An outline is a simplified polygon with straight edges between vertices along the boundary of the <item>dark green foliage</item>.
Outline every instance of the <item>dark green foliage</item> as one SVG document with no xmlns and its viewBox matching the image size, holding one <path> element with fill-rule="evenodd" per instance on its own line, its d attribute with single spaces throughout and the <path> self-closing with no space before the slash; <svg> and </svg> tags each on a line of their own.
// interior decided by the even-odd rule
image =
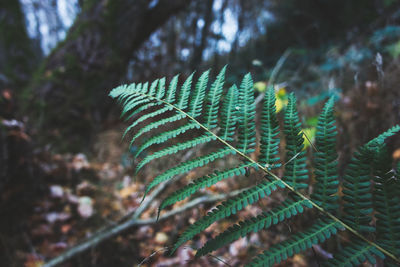
<svg viewBox="0 0 400 267">
<path fill-rule="evenodd" d="M 261 118 L 261 125 L 260 129 L 261 133 L 260 144 L 260 153 L 258 161 L 262 164 L 266 166 L 270 169 L 276 168 L 281 165 L 277 163 L 279 160 L 279 156 L 278 151 L 280 140 L 278 136 L 279 134 L 279 124 L 276 117 L 276 112 L 275 101 L 276 103 L 275 91 L 273 87 L 272 87 L 267 90 L 265 95 L 263 112 Z"/>
<path fill-rule="evenodd" d="M 376 256 L 384 258 L 383 253 L 387 255 L 385 263 L 394 264 L 400 252 L 400 203 L 399 169 L 395 179 L 385 146 L 385 140 L 400 131 L 400 126 L 395 126 L 363 146 L 355 153 L 345 173 L 342 186 L 343 197 L 339 200 L 338 191 L 339 182 L 336 143 L 336 129 L 334 115 L 334 98 L 328 100 L 319 116 L 313 160 L 315 179 L 311 199 L 303 193 L 308 187 L 308 170 L 306 164 L 306 151 L 294 94 L 290 94 L 284 117 L 284 131 L 286 142 L 283 180 L 268 171 L 280 167 L 278 151 L 280 142 L 279 129 L 275 108 L 275 92 L 270 88 L 266 93 L 260 119 L 260 153 L 257 161 L 253 160 L 256 149 L 256 111 L 252 79 L 250 74 L 245 75 L 239 88 L 233 84 L 224 95 L 223 90 L 226 68 L 225 66 L 207 91 L 209 70 L 202 74 L 192 90 L 193 74 L 188 77 L 178 92 L 177 75 L 172 79 L 166 92 L 165 79 L 156 80 L 149 87 L 147 83 L 119 86 L 109 93 L 123 106 L 123 115 L 133 117 L 152 107 L 158 109 L 140 116 L 128 128 L 126 133 L 151 117 L 155 121 L 145 125 L 134 133 L 131 143 L 157 128 L 169 126 L 168 130 L 145 138 L 140 146 L 136 156 L 152 146 L 163 144 L 163 148 L 145 157 L 137 166 L 138 170 L 153 160 L 204 144 L 210 145 L 212 151 L 205 155 L 186 160 L 167 170 L 163 171 L 150 182 L 146 189 L 145 194 L 158 184 L 218 160 L 224 160 L 228 155 L 239 157 L 243 161 L 230 164 L 221 171 L 216 170 L 195 179 L 182 188 L 177 188 L 163 200 L 159 208 L 159 214 L 164 209 L 191 196 L 203 188 L 212 186 L 221 180 L 246 175 L 255 185 L 243 191 L 237 196 L 224 201 L 183 231 L 174 246 L 172 252 L 214 223 L 237 213 L 248 205 L 254 204 L 279 189 L 289 191 L 285 200 L 276 207 L 257 216 L 240 221 L 209 241 L 196 253 L 198 257 L 216 250 L 252 232 L 263 231 L 276 224 L 307 212 L 307 208 L 319 211 L 315 214 L 307 214 L 311 226 L 304 230 L 292 233 L 286 239 L 254 258 L 249 266 L 271 266 L 326 240 L 340 229 L 346 228 L 359 237 L 351 238 L 351 244 L 335 253 L 335 258 L 324 263 L 330 266 L 354 266 L 367 260 L 373 263 Z M 174 138 L 195 128 L 199 133 L 180 143 L 173 142 Z M 250 169 L 263 170 L 266 176 L 261 182 L 254 180 Z M 342 202 L 342 217 L 335 217 Z M 360 237 L 367 234 L 372 242 L 368 243 Z M 182 123 L 174 127 L 177 121 Z"/>
<path fill-rule="evenodd" d="M 391 158 L 384 146 L 379 152 L 379 156 L 376 157 L 374 177 L 374 205 L 377 213 L 375 214 L 376 220 L 377 242 L 383 247 L 398 257 L 400 256 L 400 200 L 399 181 L 395 179 L 393 170 L 392 172 Z M 394 264 L 389 257 L 387 260 L 387 264 Z"/>
<path fill-rule="evenodd" d="M 336 140 L 337 133 L 333 113 L 334 98 L 332 96 L 325 105 L 319 117 L 316 135 L 316 148 L 319 150 L 315 152 L 314 159 L 314 165 L 315 171 L 314 171 L 316 183 L 313 190 L 312 199 L 326 210 L 335 213 L 338 209 L 338 184 L 339 186 L 337 163 Z"/>
<path fill-rule="evenodd" d="M 174 251 L 181 245 L 211 225 L 212 223 L 236 213 L 244 208 L 248 205 L 257 202 L 261 198 L 268 196 L 279 187 L 284 188 L 284 186 L 281 182 L 277 181 L 271 182 L 263 181 L 263 182 L 251 188 L 244 191 L 236 197 L 223 202 L 205 216 L 190 226 L 180 237 L 176 243 L 173 250 Z"/>
<path fill-rule="evenodd" d="M 254 151 L 255 143 L 255 110 L 254 95 L 253 82 L 250 74 L 246 74 L 241 83 L 239 92 L 238 107 L 238 140 L 237 149 L 242 152 L 246 154 L 250 153 Z"/>
<path fill-rule="evenodd" d="M 307 231 L 297 233 L 293 235 L 288 239 L 272 247 L 267 251 L 262 254 L 258 255 L 248 266 L 271 266 L 282 261 L 286 260 L 288 258 L 309 248 L 313 245 L 320 243 L 322 243 L 327 239 L 336 234 L 338 229 L 341 229 L 342 227 L 339 223 L 331 220 L 319 220 L 306 230 Z"/>
<path fill-rule="evenodd" d="M 307 187 L 308 171 L 306 167 L 306 159 L 305 155 L 303 134 L 300 127 L 301 125 L 299 121 L 296 105 L 296 99 L 293 93 L 289 94 L 288 104 L 285 112 L 284 131 L 286 138 L 286 160 L 284 176 L 283 180 L 285 180 L 291 186 L 295 189 L 302 189 Z"/>
<path fill-rule="evenodd" d="M 268 229 L 272 225 L 277 224 L 282 221 L 296 215 L 303 213 L 305 207 L 312 208 L 311 203 L 307 200 L 286 200 L 279 207 L 274 209 L 269 212 L 265 212 L 255 217 L 240 222 L 229 228 L 224 232 L 219 235 L 215 238 L 207 242 L 202 248 L 198 250 L 196 256 L 201 256 L 206 254 L 217 249 L 223 245 L 225 245 L 234 241 L 241 237 L 243 237 L 249 233 L 253 232 L 257 232 L 263 229 Z"/>
<path fill-rule="evenodd" d="M 381 258 L 385 258 L 382 252 L 377 249 L 374 246 L 362 241 L 358 240 L 354 240 L 351 245 L 346 246 L 342 249 L 340 254 L 335 255 L 334 258 L 326 262 L 324 266 L 334 267 L 339 266 L 357 266 L 367 260 L 372 264 L 376 264 L 375 255 Z"/>
</svg>

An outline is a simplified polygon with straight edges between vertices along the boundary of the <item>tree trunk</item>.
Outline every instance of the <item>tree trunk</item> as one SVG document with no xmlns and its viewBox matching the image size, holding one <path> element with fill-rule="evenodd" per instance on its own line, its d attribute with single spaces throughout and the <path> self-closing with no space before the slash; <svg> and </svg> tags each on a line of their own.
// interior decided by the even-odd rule
<svg viewBox="0 0 400 267">
<path fill-rule="evenodd" d="M 94 127 L 98 127 L 100 121 L 104 119 L 109 111 L 110 102 L 107 96 L 109 91 L 119 83 L 125 72 L 132 55 L 149 36 L 172 16 L 187 6 L 190 1 L 184 0 L 159 0 L 154 7 L 146 0 L 138 0 L 134 1 L 126 0 L 100 1 L 88 0 L 83 2 L 82 11 L 69 31 L 66 39 L 54 49 L 35 76 L 28 91 L 31 95 L 29 108 L 33 117 L 33 121 L 39 129 L 41 136 L 46 138 L 48 144 L 51 139 L 56 147 L 63 148 L 63 144 L 68 146 L 67 151 L 81 150 L 80 145 L 85 144 L 93 131 Z"/>
</svg>

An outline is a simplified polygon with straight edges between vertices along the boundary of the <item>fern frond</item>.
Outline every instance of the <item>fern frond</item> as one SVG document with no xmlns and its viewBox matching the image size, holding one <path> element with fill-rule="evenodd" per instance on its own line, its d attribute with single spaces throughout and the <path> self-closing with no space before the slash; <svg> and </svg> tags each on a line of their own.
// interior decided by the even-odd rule
<svg viewBox="0 0 400 267">
<path fill-rule="evenodd" d="M 215 184 L 220 181 L 234 176 L 245 175 L 246 169 L 251 167 L 254 164 L 250 163 L 246 163 L 239 166 L 222 171 L 217 171 L 210 175 L 206 175 L 201 177 L 194 180 L 189 184 L 182 188 L 175 191 L 162 201 L 159 210 L 160 211 L 168 206 L 172 205 L 179 201 L 183 200 L 196 192 L 202 188 L 206 187 L 210 187 L 211 185 Z"/>
<path fill-rule="evenodd" d="M 375 216 L 376 218 L 377 243 L 396 256 L 400 256 L 400 197 L 397 182 L 395 179 L 391 164 L 392 163 L 391 158 L 385 146 L 378 152 L 375 163 L 374 180 L 375 181 L 374 188 L 374 204 L 376 212 Z M 391 258 L 386 260 L 390 262 Z"/>
<path fill-rule="evenodd" d="M 229 90 L 222 104 L 221 113 L 221 128 L 218 135 L 221 138 L 226 141 L 233 141 L 233 136 L 235 132 L 235 128 L 237 121 L 237 107 L 238 89 L 234 84 Z"/>
<path fill-rule="evenodd" d="M 154 111 L 150 113 L 144 115 L 140 117 L 136 120 L 126 129 L 123 135 L 123 139 L 124 138 L 126 134 L 140 123 L 150 118 L 152 118 L 167 112 L 173 110 L 173 108 L 169 106 L 167 106 L 160 109 Z M 135 113 L 133 113 L 125 120 L 129 120 L 133 115 L 134 117 Z M 149 105 L 151 104 L 158 105 L 162 105 L 159 103 L 149 103 Z M 139 112 L 143 111 L 138 109 L 137 111 Z"/>
<path fill-rule="evenodd" d="M 325 242 L 324 241 L 337 233 L 337 230 L 342 229 L 341 224 L 332 220 L 319 220 L 304 232 L 300 232 L 293 235 L 288 239 L 274 246 L 273 246 L 263 253 L 256 256 L 254 260 L 247 265 L 252 267 L 259 266 L 271 266 L 279 263 L 296 254 L 309 248 L 313 245 Z"/>
<path fill-rule="evenodd" d="M 345 215 L 344 220 L 353 228 L 362 233 L 371 232 L 375 231 L 374 227 L 370 226 L 372 209 L 371 180 L 372 179 L 371 172 L 371 159 L 369 151 L 365 147 L 361 147 L 360 150 L 355 152 L 345 173 L 343 185 L 343 198 L 346 202 L 343 206 L 343 210 Z"/>
<path fill-rule="evenodd" d="M 148 119 L 164 113 L 174 109 L 170 106 L 166 106 L 162 108 L 154 111 L 148 114 L 146 114 L 139 118 L 131 124 L 125 132 L 127 132 L 134 127 L 140 123 Z M 175 97 L 178 80 L 179 75 L 175 75 L 177 76 L 174 76 L 169 85 L 166 95 L 166 101 L 170 103 L 174 103 L 175 101 Z M 139 108 L 136 113 L 143 111 L 149 107 L 154 106 L 160 105 L 163 103 L 157 102 L 155 103 L 149 103 L 148 106 L 142 107 L 144 108 Z M 126 120 L 132 118 L 135 113 L 132 113 L 132 114 L 128 116 Z"/>
<path fill-rule="evenodd" d="M 121 118 L 125 116 L 127 112 L 131 111 L 143 104 L 145 104 L 152 101 L 153 100 L 146 98 L 148 97 L 142 97 L 142 95 L 138 95 L 132 94 L 132 95 L 127 97 L 122 105 L 123 105 L 123 109 L 121 113 Z M 136 92 L 146 92 L 148 87 L 148 83 L 145 83 L 142 87 L 142 84 L 138 84 L 135 89 Z M 156 86 L 156 82 L 153 82 L 152 85 Z"/>
<path fill-rule="evenodd" d="M 182 110 L 184 110 L 188 107 L 188 103 L 191 90 L 192 78 L 193 80 L 194 73 L 192 73 L 185 81 L 182 86 L 180 92 L 178 99 L 177 106 L 179 108 Z"/>
<path fill-rule="evenodd" d="M 230 154 L 234 154 L 236 152 L 229 148 L 223 148 L 218 151 L 210 153 L 210 154 L 203 156 L 197 158 L 189 161 L 184 162 L 164 172 L 153 179 L 151 183 L 147 186 L 145 191 L 145 195 L 155 186 L 162 182 L 168 180 L 177 175 L 185 173 L 195 168 L 201 167 L 213 161 L 224 157 Z"/>
<path fill-rule="evenodd" d="M 249 73 L 244 76 L 239 89 L 238 107 L 239 105 L 238 116 L 238 140 L 237 149 L 245 154 L 254 152 L 255 142 L 256 142 L 255 133 L 255 108 L 254 95 L 253 82 L 250 74 Z"/>
<path fill-rule="evenodd" d="M 303 134 L 301 130 L 296 104 L 296 99 L 293 93 L 290 93 L 288 100 L 288 104 L 285 111 L 284 132 L 286 136 L 286 157 L 285 170 L 283 178 L 284 182 L 285 181 L 295 189 L 307 188 L 308 184 L 306 183 L 308 179 L 308 171 L 306 167 L 306 162 L 305 151 L 303 150 L 304 144 Z"/>
<path fill-rule="evenodd" d="M 136 169 L 136 173 L 137 172 L 144 166 L 151 161 L 158 158 L 169 155 L 174 154 L 182 150 L 183 150 L 197 146 L 197 145 L 209 142 L 216 139 L 215 138 L 215 137 L 211 135 L 206 133 L 206 134 L 188 141 L 174 145 L 158 151 L 152 154 L 145 157 L 138 165 Z M 167 137 L 163 134 L 162 139 L 158 139 L 158 140 L 162 140 Z M 191 124 L 190 124 L 185 125 L 190 127 Z M 138 153 L 142 151 L 142 147 L 141 149 Z M 181 132 L 182 131 L 177 132 L 180 134 Z"/>
<path fill-rule="evenodd" d="M 153 82 L 150 88 L 148 95 L 153 97 L 155 93 L 158 92 L 156 97 L 158 97 L 158 95 L 163 95 L 165 91 L 165 83 L 166 79 L 162 78 Z M 137 114 L 146 110 L 150 108 L 162 104 L 158 102 L 145 102 L 144 105 L 143 105 L 139 107 L 133 112 L 128 116 L 127 116 L 125 120 L 129 120 L 130 119 Z M 138 124 L 140 122 L 144 119 L 140 118 L 137 121 Z M 158 89 L 156 89 L 156 86 L 158 82 Z M 136 125 L 131 125 L 133 126 L 129 128 L 132 128 Z M 121 114 L 121 118 L 123 115 L 125 114 Z"/>
<path fill-rule="evenodd" d="M 193 90 L 193 95 L 190 101 L 189 106 L 188 114 L 195 118 L 196 117 L 197 117 L 202 114 L 201 113 L 203 107 L 203 103 L 205 95 L 205 93 L 208 81 L 209 70 L 206 70 L 200 77 L 197 83 L 196 84 L 194 92 Z"/>
<path fill-rule="evenodd" d="M 376 152 L 381 148 L 384 143 L 385 140 L 390 137 L 400 132 L 400 125 L 396 125 L 391 128 L 370 141 L 366 144 L 366 148 L 371 151 Z"/>
<path fill-rule="evenodd" d="M 339 183 L 338 176 L 336 142 L 336 138 L 337 134 L 333 112 L 334 112 L 334 98 L 332 97 L 327 102 L 324 107 L 322 112 L 319 117 L 316 135 L 316 146 L 319 150 L 315 153 L 314 160 L 315 171 L 314 172 L 316 181 L 311 198 L 319 205 L 329 212 L 335 213 L 338 209 L 338 185 Z"/>
<path fill-rule="evenodd" d="M 192 90 L 193 73 L 189 76 L 180 88 L 178 97 L 175 101 L 178 82 L 177 75 L 172 80 L 166 93 L 165 86 L 165 78 L 153 82 L 149 88 L 148 83 L 117 87 L 109 93 L 122 105 L 122 115 L 131 118 L 143 111 L 149 111 L 151 107 L 158 107 L 146 115 L 141 116 L 127 128 L 126 133 L 149 118 L 156 118 L 156 120 L 138 129 L 132 138 L 131 143 L 155 129 L 179 121 L 185 124 L 174 129 L 168 130 L 147 139 L 140 145 L 136 156 L 151 146 L 157 144 L 163 144 L 163 148 L 144 158 L 137 167 L 138 170 L 154 159 L 173 154 L 197 145 L 218 141 L 223 148 L 205 155 L 181 163 L 155 177 L 146 188 L 145 195 L 155 186 L 178 175 L 186 173 L 231 154 L 237 154 L 244 158 L 244 163 L 238 166 L 198 178 L 188 185 L 169 196 L 161 203 L 160 210 L 189 196 L 201 188 L 212 185 L 220 180 L 245 173 L 248 167 L 262 170 L 275 180 L 271 182 L 266 180 L 255 186 L 244 191 L 236 197 L 223 202 L 205 216 L 188 228 L 180 237 L 175 245 L 174 250 L 213 223 L 232 214 L 268 195 L 278 187 L 291 189 L 296 196 L 295 201 L 288 200 L 272 211 L 242 222 L 207 243 L 197 254 L 201 255 L 217 248 L 251 231 L 256 231 L 302 212 L 305 206 L 313 206 L 320 211 L 319 218 L 327 216 L 335 220 L 322 219 L 304 232 L 298 233 L 256 258 L 253 265 L 269 265 L 280 262 L 288 257 L 324 240 L 343 226 L 378 250 L 378 249 L 397 261 L 395 249 L 398 243 L 387 239 L 398 230 L 398 209 L 389 209 L 398 198 L 399 186 L 391 185 L 386 165 L 378 167 L 372 164 L 384 146 L 385 139 L 400 131 L 400 126 L 396 126 L 366 144 L 354 155 L 345 176 L 343 184 L 344 213 L 343 220 L 331 214 L 337 210 L 337 155 L 334 144 L 336 135 L 333 113 L 333 100 L 328 101 L 319 119 L 317 138 L 318 152 L 315 153 L 315 170 L 316 182 L 311 201 L 300 190 L 307 187 L 308 173 L 303 142 L 304 140 L 296 106 L 296 98 L 290 94 L 285 113 L 284 130 L 286 138 L 286 161 L 282 180 L 269 170 L 278 166 L 279 129 L 275 111 L 275 95 L 272 89 L 267 92 L 261 117 L 260 155 L 257 162 L 251 154 L 256 148 L 255 119 L 255 108 L 253 84 L 250 74 L 245 75 L 239 88 L 232 86 L 221 102 L 226 67 L 224 67 L 206 93 L 209 71 L 203 73 Z M 376 174 L 375 185 L 376 197 L 374 198 L 377 223 L 377 241 L 381 246 L 365 239 L 363 235 L 375 230 L 371 225 L 373 209 L 371 192 L 372 186 L 372 174 Z M 201 134 L 184 142 L 173 145 L 166 142 L 171 139 L 196 128 L 201 129 Z M 361 251 L 365 248 L 359 247 L 360 256 L 368 257 Z M 377 254 L 368 247 L 367 251 Z M 220 118 L 217 116 L 221 105 Z"/>
<path fill-rule="evenodd" d="M 263 229 L 267 229 L 267 228 L 293 216 L 303 213 L 305 207 L 311 208 L 313 207 L 311 203 L 307 200 L 302 199 L 300 200 L 287 200 L 283 202 L 280 206 L 274 209 L 269 212 L 265 212 L 257 216 L 240 222 L 229 228 L 225 231 L 213 239 L 209 240 L 202 248 L 197 251 L 196 256 L 197 257 L 203 256 L 210 252 L 215 250 L 244 236 L 251 232 L 257 232 Z"/>
<path fill-rule="evenodd" d="M 363 241 L 359 240 L 352 240 L 352 244 L 345 247 L 336 255 L 331 259 L 324 263 L 323 266 L 331 267 L 342 266 L 350 267 L 353 266 L 358 266 L 367 260 L 372 264 L 376 264 L 376 260 L 374 256 L 377 256 L 381 258 L 385 258 L 384 254 L 375 247 Z"/>
<path fill-rule="evenodd" d="M 165 142 L 170 139 L 174 138 L 190 130 L 199 128 L 198 124 L 194 123 L 187 123 L 175 129 L 164 132 L 161 133 L 147 139 L 140 145 L 135 155 L 135 159 L 142 152 L 149 147 L 155 144 L 161 144 Z"/>
<path fill-rule="evenodd" d="M 345 214 L 344 218 L 345 222 L 355 230 L 361 233 L 374 232 L 375 228 L 369 225 L 372 219 L 371 214 L 373 210 L 371 187 L 373 161 L 375 156 L 382 147 L 386 138 L 392 136 L 400 131 L 400 126 L 397 125 L 372 140 L 355 152 L 345 173 L 343 185 L 343 198 L 346 202 L 343 209 Z"/>
<path fill-rule="evenodd" d="M 275 91 L 273 87 L 270 87 L 267 91 L 264 98 L 264 103 L 263 110 L 261 116 L 261 123 L 260 154 L 258 160 L 261 164 L 267 166 L 271 169 L 276 168 L 281 165 L 276 163 L 279 161 L 279 157 L 278 150 L 280 141 L 279 136 L 279 124 L 276 117 L 276 108 L 275 104 L 276 102 Z"/>
<path fill-rule="evenodd" d="M 216 127 L 217 127 L 217 118 L 220 100 L 223 91 L 223 87 L 225 80 L 226 65 L 221 70 L 213 84 L 212 84 L 209 92 L 206 98 L 205 105 L 205 109 L 204 124 L 206 128 L 212 129 Z"/>
<path fill-rule="evenodd" d="M 236 213 L 244 208 L 248 205 L 256 202 L 260 199 L 270 195 L 274 191 L 279 187 L 284 188 L 283 183 L 279 181 L 267 182 L 269 181 L 264 181 L 259 184 L 251 188 L 244 191 L 234 198 L 228 200 L 223 202 L 210 212 L 205 216 L 188 227 L 185 231 L 179 238 L 173 248 L 172 253 L 180 246 L 211 225 L 212 223 Z"/>
<path fill-rule="evenodd" d="M 184 114 L 182 114 L 178 113 L 170 117 L 156 121 L 147 125 L 139 130 L 132 139 L 130 143 L 130 147 L 134 142 L 134 141 L 142 135 L 148 132 L 164 125 L 168 123 L 172 123 L 173 122 L 178 121 L 186 117 Z"/>
<path fill-rule="evenodd" d="M 145 133 L 164 125 L 168 123 L 175 122 L 187 116 L 180 113 L 179 113 L 167 118 L 163 119 L 149 124 L 139 130 L 132 139 L 130 145 L 132 145 L 135 140 Z M 192 80 L 194 73 L 192 73 L 185 81 L 183 85 L 182 86 L 178 100 L 177 107 L 181 109 L 186 109 L 188 105 L 188 101 L 190 93 L 191 88 Z M 146 96 L 149 100 L 150 99 L 146 94 L 145 98 Z"/>
</svg>

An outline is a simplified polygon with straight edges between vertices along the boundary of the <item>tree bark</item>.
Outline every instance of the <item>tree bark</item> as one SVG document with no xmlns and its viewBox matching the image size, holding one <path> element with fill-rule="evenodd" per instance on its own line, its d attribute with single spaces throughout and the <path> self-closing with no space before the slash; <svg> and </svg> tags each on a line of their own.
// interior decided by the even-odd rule
<svg viewBox="0 0 400 267">
<path fill-rule="evenodd" d="M 71 151 L 78 150 L 81 145 L 87 142 L 93 130 L 106 116 L 109 111 L 110 103 L 107 96 L 109 91 L 119 83 L 124 75 L 130 59 L 133 54 L 149 37 L 156 30 L 172 16 L 187 6 L 190 0 L 160 0 L 152 7 L 147 0 L 115 0 L 111 1 L 103 0 L 98 1 L 88 0 L 83 2 L 82 11 L 69 31 L 66 39 L 53 50 L 35 76 L 29 88 L 31 95 L 29 109 L 33 118 L 33 122 L 48 144 L 51 140 L 60 149 L 63 143 L 68 146 L 67 150 Z"/>
</svg>

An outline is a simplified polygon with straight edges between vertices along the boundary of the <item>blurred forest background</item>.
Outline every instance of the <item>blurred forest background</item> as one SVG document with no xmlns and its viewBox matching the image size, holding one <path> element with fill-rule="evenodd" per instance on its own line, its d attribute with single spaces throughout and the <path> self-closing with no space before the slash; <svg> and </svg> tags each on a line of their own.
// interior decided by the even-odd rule
<svg viewBox="0 0 400 267">
<path fill-rule="evenodd" d="M 340 139 L 338 145 L 340 165 L 347 165 L 350 153 L 360 145 L 400 121 L 400 1 L 396 0 L 280 0 L 18 0 L 0 0 L 0 266 L 39 266 L 60 254 L 63 266 L 134 266 L 143 261 L 143 266 L 212 266 L 223 265 L 221 258 L 233 267 L 242 264 L 250 248 L 254 250 L 265 248 L 272 236 L 257 234 L 237 241 L 214 257 L 193 260 L 193 248 L 186 247 L 170 258 L 162 251 L 173 242 L 181 228 L 205 213 L 209 206 L 205 202 L 201 211 L 179 213 L 158 224 L 152 221 L 159 203 L 155 200 L 140 215 L 141 223 L 124 228 L 93 246 L 68 256 L 62 253 L 96 234 L 100 230 L 114 229 L 126 222 L 138 209 L 145 183 L 161 168 L 178 159 L 172 158 L 147 168 L 137 176 L 133 175 L 132 149 L 120 139 L 126 124 L 119 118 L 117 105 L 107 96 L 112 88 L 122 83 L 145 81 L 181 73 L 181 80 L 194 70 L 202 71 L 211 68 L 214 74 L 228 63 L 228 83 L 238 83 L 242 75 L 250 71 L 255 81 L 256 95 L 262 94 L 269 85 L 275 86 L 283 108 L 287 92 L 295 92 L 299 99 L 299 109 L 304 129 L 311 139 L 315 131 L 316 117 L 324 101 L 331 95 L 338 96 L 337 118 Z M 285 262 L 290 266 L 310 266 L 317 264 L 313 253 Z M 232 185 L 222 183 L 205 194 L 227 194 Z M 390 145 L 394 159 L 400 160 L 400 139 Z M 197 242 L 204 242 L 206 235 L 189 244 L 195 246 Z M 259 211 L 249 209 L 242 212 L 255 213 Z"/>
</svg>

